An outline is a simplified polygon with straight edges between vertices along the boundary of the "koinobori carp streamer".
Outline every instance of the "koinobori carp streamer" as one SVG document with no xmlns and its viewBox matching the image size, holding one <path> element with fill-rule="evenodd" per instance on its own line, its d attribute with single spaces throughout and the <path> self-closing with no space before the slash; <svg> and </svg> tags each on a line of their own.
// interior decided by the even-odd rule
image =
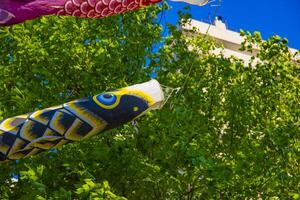
<svg viewBox="0 0 300 200">
<path fill-rule="evenodd" d="M 43 16 L 49 15 L 70 16 L 88 18 L 101 18 L 106 17 L 125 12 L 138 9 L 146 6 L 160 2 L 162 0 L 0 0 L 0 25 L 10 25 L 37 18 Z"/>
<path fill-rule="evenodd" d="M 79 17 L 86 18 L 101 18 L 127 12 L 127 11 L 136 10 L 149 5 L 158 3 L 163 0 L 0 0 L 0 25 L 5 26 L 20 23 L 29 20 L 35 19 L 44 16 L 48 15 L 69 16 Z M 208 3 L 208 0 L 171 0 L 174 1 L 181 1 L 197 5 L 202 6 Z"/>
<path fill-rule="evenodd" d="M 154 109 L 161 108 L 164 100 L 164 95 L 159 83 L 155 79 L 148 82 L 131 86 L 110 92 L 99 94 L 92 97 L 82 99 L 69 102 L 62 105 L 41 110 L 36 111 L 31 113 L 6 119 L 0 122 L 0 162 L 5 162 L 11 160 L 16 160 L 24 158 L 52 148 L 60 147 L 68 143 L 85 139 L 95 135 L 103 131 L 111 129 L 133 120 L 147 112 Z"/>
</svg>

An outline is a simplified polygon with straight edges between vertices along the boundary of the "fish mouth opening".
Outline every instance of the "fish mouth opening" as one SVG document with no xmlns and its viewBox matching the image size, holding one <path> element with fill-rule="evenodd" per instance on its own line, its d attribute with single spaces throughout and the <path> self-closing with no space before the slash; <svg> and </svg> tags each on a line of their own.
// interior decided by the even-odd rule
<svg viewBox="0 0 300 200">
<path fill-rule="evenodd" d="M 164 103 L 164 98 L 165 100 L 164 93 L 160 84 L 157 80 L 154 79 L 150 80 L 150 81 L 139 84 L 138 84 L 131 86 L 125 88 L 128 90 L 135 90 L 140 91 L 146 94 L 148 96 L 144 98 L 148 103 L 149 108 L 146 110 L 148 111 L 150 110 L 161 109 Z"/>
</svg>

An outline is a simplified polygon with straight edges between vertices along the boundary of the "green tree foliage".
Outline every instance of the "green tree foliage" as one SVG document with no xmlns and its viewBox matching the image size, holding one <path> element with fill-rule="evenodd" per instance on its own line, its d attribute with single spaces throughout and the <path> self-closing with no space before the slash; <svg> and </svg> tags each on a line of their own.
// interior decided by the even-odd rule
<svg viewBox="0 0 300 200">
<path fill-rule="evenodd" d="M 245 66 L 242 61 L 234 57 L 226 58 L 221 55 L 214 55 L 210 52 L 217 47 L 210 38 L 197 35 L 195 30 L 184 32 L 174 26 L 169 26 L 170 35 L 164 38 L 161 35 L 162 29 L 155 17 L 165 6 L 144 9 L 136 12 L 100 20 L 50 17 L 7 28 L 0 28 L 0 119 L 63 103 L 71 100 L 148 80 L 150 72 L 157 69 L 158 80 L 164 85 L 181 88 L 180 92 L 174 94 L 162 110 L 153 112 L 138 120 L 137 130 L 129 124 L 85 141 L 70 144 L 56 151 L 51 151 L 15 162 L 0 165 L 0 199 L 131 199 L 295 199 L 299 199 L 300 177 L 300 132 L 299 107 L 300 69 L 299 64 L 288 51 L 286 39 L 275 36 L 264 42 L 258 33 L 241 32 L 245 39 L 241 49 L 250 52 L 253 46 L 259 49 L 257 55 L 249 65 Z M 189 23 L 186 15 L 181 13 L 181 23 Z M 163 43 L 158 52 L 153 51 L 161 41 Z M 145 57 L 151 61 L 147 68 Z"/>
</svg>

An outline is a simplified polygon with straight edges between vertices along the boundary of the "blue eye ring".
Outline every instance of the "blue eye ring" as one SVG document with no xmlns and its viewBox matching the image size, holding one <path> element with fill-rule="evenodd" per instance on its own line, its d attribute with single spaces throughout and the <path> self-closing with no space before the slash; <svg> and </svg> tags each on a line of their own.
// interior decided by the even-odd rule
<svg viewBox="0 0 300 200">
<path fill-rule="evenodd" d="M 112 92 L 109 93 L 104 93 L 97 95 L 96 94 L 93 98 L 94 102 L 100 106 L 101 107 L 105 109 L 112 109 L 119 105 L 120 99 L 121 98 L 120 96 L 115 94 Z"/>
<path fill-rule="evenodd" d="M 101 94 L 96 97 L 97 100 L 102 104 L 106 106 L 110 106 L 114 104 L 115 102 L 116 104 L 117 99 L 116 95 L 109 93 L 103 93 L 105 94 Z"/>
</svg>

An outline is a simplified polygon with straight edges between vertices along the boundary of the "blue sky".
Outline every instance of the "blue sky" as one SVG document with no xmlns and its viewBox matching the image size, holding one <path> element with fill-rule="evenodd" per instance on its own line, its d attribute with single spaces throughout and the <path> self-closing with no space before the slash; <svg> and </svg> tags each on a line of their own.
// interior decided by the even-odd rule
<svg viewBox="0 0 300 200">
<path fill-rule="evenodd" d="M 289 46 L 293 48 L 300 49 L 300 0 L 223 0 L 217 15 L 221 15 L 226 22 L 230 30 L 238 31 L 241 29 L 248 30 L 251 32 L 260 31 L 264 39 L 276 34 L 285 37 L 289 40 Z M 202 20 L 206 21 L 213 18 L 214 12 L 216 8 L 214 5 L 218 4 L 218 0 L 202 7 L 192 5 L 190 9 L 193 19 Z M 177 11 L 188 5 L 185 3 L 167 1 L 172 8 L 164 12 L 166 17 L 162 20 L 162 24 L 166 22 L 175 23 L 177 19 Z"/>
</svg>

